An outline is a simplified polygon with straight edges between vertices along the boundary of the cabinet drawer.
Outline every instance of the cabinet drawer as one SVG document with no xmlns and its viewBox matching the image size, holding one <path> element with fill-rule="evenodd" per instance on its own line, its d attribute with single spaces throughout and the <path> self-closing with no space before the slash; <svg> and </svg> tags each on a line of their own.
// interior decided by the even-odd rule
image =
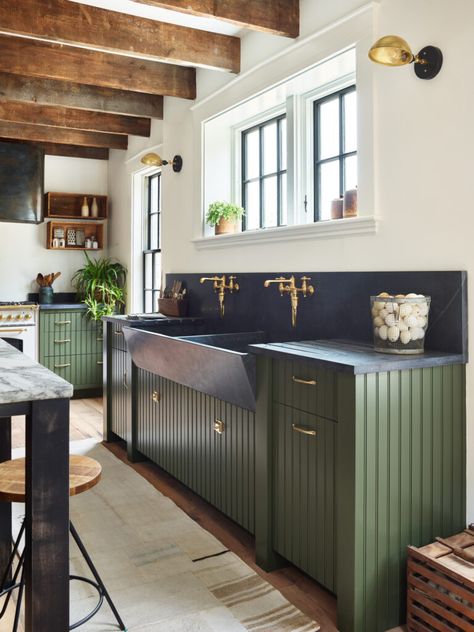
<svg viewBox="0 0 474 632">
<path fill-rule="evenodd" d="M 47 332 L 41 336 L 41 357 L 72 355 L 86 354 L 87 355 L 98 354 L 102 352 L 102 342 L 103 338 L 101 332 L 95 327 L 90 327 L 89 329 L 76 331 L 66 330 L 51 332 Z"/>
<path fill-rule="evenodd" d="M 127 349 L 125 338 L 123 332 L 123 325 L 118 323 L 113 322 L 110 329 L 112 338 L 111 343 L 112 348 L 117 349 L 122 351 L 126 351 Z"/>
<path fill-rule="evenodd" d="M 102 354 L 77 355 L 70 355 L 52 356 L 44 359 L 44 365 L 49 369 L 72 384 L 75 389 L 79 389 L 100 387 L 102 384 L 103 361 Z"/>
<path fill-rule="evenodd" d="M 316 367 L 314 363 L 302 361 L 273 361 L 273 399 L 277 402 L 304 411 L 330 419 L 337 419 L 337 391 L 336 372 Z"/>
<path fill-rule="evenodd" d="M 73 311 L 61 310 L 56 311 L 40 312 L 40 329 L 42 333 L 51 332 L 58 334 L 66 332 L 86 330 L 90 328 L 93 324 L 86 316 L 85 310 L 75 310 Z"/>
<path fill-rule="evenodd" d="M 337 423 L 308 413 L 289 408 L 280 404 L 273 405 L 274 506 L 274 530 L 273 543 L 275 550 L 333 592 L 336 585 L 335 569 L 336 489 L 336 457 Z"/>
</svg>

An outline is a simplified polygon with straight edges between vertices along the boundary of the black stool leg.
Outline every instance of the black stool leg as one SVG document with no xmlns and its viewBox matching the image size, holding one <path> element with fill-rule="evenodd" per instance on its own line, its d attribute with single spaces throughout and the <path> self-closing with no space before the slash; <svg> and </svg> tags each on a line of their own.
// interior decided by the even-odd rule
<svg viewBox="0 0 474 632">
<path fill-rule="evenodd" d="M 111 609 L 121 630 L 125 632 L 126 628 L 104 584 L 78 534 L 72 522 L 70 522 L 70 531 L 72 536 L 85 560 L 89 568 L 101 590 Z"/>
<path fill-rule="evenodd" d="M 15 613 L 14 623 L 12 632 L 17 632 L 20 618 L 21 607 L 23 595 L 25 584 L 25 568 L 24 564 L 22 564 L 22 570 L 18 596 Z M 22 563 L 23 563 L 24 559 L 24 552 L 20 561 Z"/>
<path fill-rule="evenodd" d="M 24 562 L 24 551 L 22 552 L 16 569 L 12 579 L 10 579 L 13 566 L 14 559 L 17 553 L 25 528 L 25 522 L 23 521 L 8 562 L 7 569 L 6 567 L 0 588 L 0 597 L 6 595 L 6 599 L 0 612 L 0 620 L 4 616 L 9 604 L 13 590 L 16 588 L 20 588 L 20 584 L 17 584 L 17 579 Z M 19 596 L 19 600 L 21 603 L 21 599 Z"/>
</svg>

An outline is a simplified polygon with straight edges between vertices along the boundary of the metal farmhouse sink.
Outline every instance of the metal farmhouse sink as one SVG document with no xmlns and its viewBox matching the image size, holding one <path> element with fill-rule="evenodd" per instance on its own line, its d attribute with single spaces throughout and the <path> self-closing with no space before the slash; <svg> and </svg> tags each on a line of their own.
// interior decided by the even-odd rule
<svg viewBox="0 0 474 632">
<path fill-rule="evenodd" d="M 129 351 L 134 362 L 138 367 L 217 398 L 247 409 L 255 411 L 256 405 L 256 357 L 246 351 L 249 344 L 266 342 L 265 332 L 243 332 L 223 334 L 191 335 L 186 336 L 172 337 L 146 330 L 124 327 L 124 333 Z"/>
</svg>

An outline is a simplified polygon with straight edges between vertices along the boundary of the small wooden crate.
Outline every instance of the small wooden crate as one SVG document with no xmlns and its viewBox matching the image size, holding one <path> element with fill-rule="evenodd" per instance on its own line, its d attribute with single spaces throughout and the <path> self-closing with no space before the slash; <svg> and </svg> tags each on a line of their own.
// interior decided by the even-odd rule
<svg viewBox="0 0 474 632">
<path fill-rule="evenodd" d="M 449 547 L 437 542 L 420 548 L 408 547 L 408 568 L 407 623 L 409 632 L 474 632 L 474 525 L 470 525 L 469 529 L 457 535 L 444 539 L 447 544 L 462 549 L 467 557 L 472 557 L 472 562 L 458 557 Z"/>
<path fill-rule="evenodd" d="M 188 307 L 188 299 L 163 298 L 159 298 L 158 303 L 159 313 L 169 317 L 183 317 L 187 315 Z"/>
</svg>

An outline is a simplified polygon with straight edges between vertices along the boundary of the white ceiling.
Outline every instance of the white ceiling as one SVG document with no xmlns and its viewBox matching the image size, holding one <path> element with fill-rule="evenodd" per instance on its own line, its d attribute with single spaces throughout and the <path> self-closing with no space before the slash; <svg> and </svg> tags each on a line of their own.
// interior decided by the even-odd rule
<svg viewBox="0 0 474 632">
<path fill-rule="evenodd" d="M 159 21 L 166 22 L 213 32 L 231 35 L 235 35 L 239 34 L 242 28 L 220 20 L 209 19 L 160 8 L 144 4 L 130 0 L 71 0 L 71 1 L 106 9 Z"/>
</svg>

